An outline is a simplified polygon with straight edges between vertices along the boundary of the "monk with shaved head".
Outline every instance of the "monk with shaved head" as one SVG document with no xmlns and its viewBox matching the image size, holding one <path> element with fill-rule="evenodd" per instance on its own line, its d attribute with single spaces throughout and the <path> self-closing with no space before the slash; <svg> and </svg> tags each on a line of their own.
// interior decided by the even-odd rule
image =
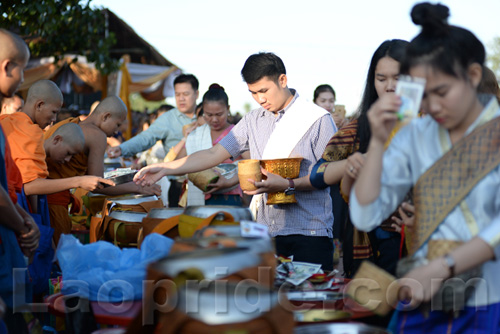
<svg viewBox="0 0 500 334">
<path fill-rule="evenodd" d="M 11 97 L 4 97 L 0 102 L 0 114 L 10 114 L 21 111 L 23 106 L 24 106 L 24 101 L 21 97 L 16 94 L 15 94 Z"/>
<path fill-rule="evenodd" d="M 19 172 L 10 154 L 10 147 L 0 125 L 0 239 L 2 251 L 0 251 L 0 261 L 2 268 L 2 275 L 0 275 L 0 299 L 3 299 L 6 305 L 4 319 L 9 332 L 27 332 L 27 326 L 23 319 L 16 318 L 13 312 L 14 298 L 17 305 L 22 305 L 27 301 L 15 296 L 13 290 L 13 275 L 14 269 L 27 269 L 24 255 L 31 258 L 38 246 L 40 238 L 40 232 L 32 217 L 17 203 L 17 196 L 13 185 L 8 185 L 7 178 L 11 175 L 18 176 Z M 10 97 L 14 94 L 23 80 L 23 72 L 29 58 L 28 47 L 20 37 L 0 28 L 0 100 Z M 28 277 L 25 273 L 25 279 L 23 283 L 29 286 Z M 27 298 L 30 298 L 29 289 L 24 289 Z M 18 282 L 23 281 L 18 278 Z"/>
<path fill-rule="evenodd" d="M 25 42 L 18 36 L 4 29 L 0 29 L 0 100 L 4 97 L 11 97 L 17 90 L 19 86 L 24 80 L 24 75 L 23 73 L 29 59 L 29 50 Z"/>
<path fill-rule="evenodd" d="M 44 134 L 42 129 L 53 122 L 63 103 L 62 93 L 55 83 L 49 80 L 40 80 L 29 87 L 25 105 L 21 112 L 0 116 L 0 121 L 12 150 L 12 156 L 21 173 L 23 189 L 28 198 L 33 213 L 39 212 L 43 208 L 38 208 L 40 201 L 39 195 L 46 195 L 74 188 L 80 187 L 90 191 L 103 187 L 102 183 L 114 184 L 102 178 L 91 176 L 82 176 L 65 179 L 50 179 L 46 161 L 46 152 L 44 142 Z M 62 144 L 58 146 L 58 141 L 54 142 L 54 146 L 48 146 L 50 156 L 56 156 L 59 162 L 63 163 L 70 160 L 73 155 L 80 153 L 84 146 L 84 140 L 77 130 L 76 134 L 68 133 L 62 136 L 57 137 Z M 73 141 L 79 137 L 79 141 Z M 66 145 L 72 141 L 72 145 Z"/>
<path fill-rule="evenodd" d="M 72 158 L 68 163 L 59 164 L 50 157 L 46 160 L 48 167 L 50 179 L 62 179 L 82 175 L 91 175 L 102 177 L 104 173 L 104 157 L 106 146 L 106 139 L 117 131 L 126 118 L 127 109 L 120 97 L 112 96 L 104 99 L 83 122 L 78 117 L 66 119 L 56 124 L 45 133 L 46 141 L 58 129 L 65 124 L 78 124 L 81 128 L 86 141 L 83 150 Z M 64 233 L 70 233 L 71 227 L 71 220 L 68 214 L 68 207 L 73 199 L 68 191 L 62 191 L 48 196 L 49 210 L 52 222 L 57 221 L 57 227 L 53 224 L 58 234 L 58 228 Z M 94 190 L 94 192 L 110 195 L 116 195 L 132 193 L 151 194 L 161 195 L 161 191 L 158 185 L 142 187 L 131 182 L 111 187 Z"/>
</svg>

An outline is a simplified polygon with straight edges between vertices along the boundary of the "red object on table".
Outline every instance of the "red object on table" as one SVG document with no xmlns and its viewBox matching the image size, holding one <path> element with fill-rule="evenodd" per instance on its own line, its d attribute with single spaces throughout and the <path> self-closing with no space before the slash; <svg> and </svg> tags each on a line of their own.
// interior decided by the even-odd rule
<svg viewBox="0 0 500 334">
<path fill-rule="evenodd" d="M 91 300 L 91 305 L 97 324 L 127 326 L 141 309 L 142 305 L 141 299 L 136 301 L 127 301 L 120 303 L 96 302 Z M 59 293 L 48 296 L 45 300 L 50 313 L 56 316 L 64 317 L 66 312 L 65 308 L 64 297 L 63 293 Z"/>
</svg>

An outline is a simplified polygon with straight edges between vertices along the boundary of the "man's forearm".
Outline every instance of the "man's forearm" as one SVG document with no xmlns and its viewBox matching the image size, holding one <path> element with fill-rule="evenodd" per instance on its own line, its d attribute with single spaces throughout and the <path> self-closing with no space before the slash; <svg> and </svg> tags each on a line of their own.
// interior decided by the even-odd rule
<svg viewBox="0 0 500 334">
<path fill-rule="evenodd" d="M 306 176 L 298 178 L 293 180 L 295 187 L 296 190 L 299 191 L 306 191 L 313 190 L 317 189 L 315 188 L 311 185 L 309 175 L 306 175 Z"/>
<path fill-rule="evenodd" d="M 219 144 L 209 149 L 196 152 L 186 157 L 163 164 L 163 167 L 167 169 L 168 171 L 167 175 L 183 175 L 189 173 L 202 171 L 215 166 L 230 158 L 229 152 Z"/>
</svg>

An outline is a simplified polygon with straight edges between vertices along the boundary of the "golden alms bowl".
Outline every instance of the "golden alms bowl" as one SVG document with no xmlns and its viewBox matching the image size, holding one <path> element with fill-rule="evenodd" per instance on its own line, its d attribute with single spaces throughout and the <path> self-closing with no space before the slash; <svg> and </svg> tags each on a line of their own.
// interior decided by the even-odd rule
<svg viewBox="0 0 500 334">
<path fill-rule="evenodd" d="M 304 158 L 301 157 L 297 158 L 273 159 L 259 161 L 261 165 L 266 171 L 282 176 L 281 177 L 294 179 L 299 177 L 300 168 L 301 162 Z M 285 204 L 296 203 L 295 194 L 287 195 L 283 192 L 279 192 L 275 193 L 269 193 L 268 196 L 267 205 L 280 204 Z"/>
</svg>

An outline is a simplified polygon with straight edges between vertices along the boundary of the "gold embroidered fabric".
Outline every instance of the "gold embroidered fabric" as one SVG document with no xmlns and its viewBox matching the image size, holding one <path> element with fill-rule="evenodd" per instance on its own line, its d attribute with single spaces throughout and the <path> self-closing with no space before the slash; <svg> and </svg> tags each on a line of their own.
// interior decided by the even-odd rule
<svg viewBox="0 0 500 334">
<path fill-rule="evenodd" d="M 413 255 L 427 240 L 445 218 L 465 197 L 478 182 L 500 164 L 500 117 L 497 117 L 476 129 L 458 142 L 440 159 L 420 177 L 414 188 L 414 201 L 416 209 L 415 218 L 415 227 L 407 239 L 407 243 L 410 254 Z"/>
</svg>

